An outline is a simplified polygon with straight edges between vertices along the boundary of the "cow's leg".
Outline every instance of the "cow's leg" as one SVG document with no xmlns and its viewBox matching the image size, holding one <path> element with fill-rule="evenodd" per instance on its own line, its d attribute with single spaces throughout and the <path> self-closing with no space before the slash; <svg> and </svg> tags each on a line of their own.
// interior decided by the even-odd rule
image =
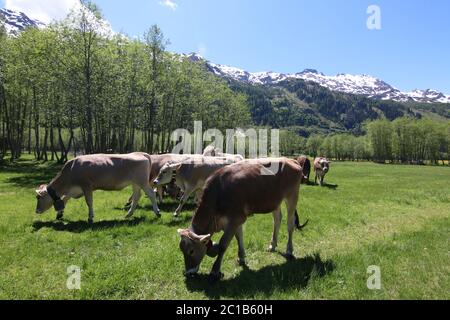
<svg viewBox="0 0 450 320">
<path fill-rule="evenodd" d="M 315 173 L 315 180 L 314 184 L 317 185 L 318 175 L 317 170 Z"/>
<path fill-rule="evenodd" d="M 183 207 L 191 195 L 195 190 L 190 186 L 187 186 L 183 195 L 180 200 L 180 203 L 176 210 L 174 214 L 174 217 L 178 217 L 181 212 Z"/>
<path fill-rule="evenodd" d="M 246 260 L 245 262 L 246 255 L 244 245 L 243 230 L 243 226 L 241 225 L 237 230 L 235 236 L 238 243 L 238 264 L 241 266 L 245 266 L 246 264 Z"/>
<path fill-rule="evenodd" d="M 286 257 L 289 259 L 294 258 L 293 251 L 294 253 L 293 246 L 293 235 L 295 228 L 295 214 L 298 201 L 299 193 L 298 189 L 287 199 L 286 203 L 288 214 L 287 223 L 288 221 L 288 240 L 286 253 Z"/>
<path fill-rule="evenodd" d="M 273 213 L 273 223 L 274 221 L 273 230 L 272 239 L 271 243 L 269 247 L 269 251 L 271 252 L 275 252 L 278 242 L 278 236 L 282 218 L 281 207 L 280 207 L 275 211 Z"/>
<path fill-rule="evenodd" d="M 161 217 L 160 211 L 158 207 L 156 198 L 155 193 L 152 188 L 148 185 L 147 185 L 142 188 L 151 201 L 153 208 L 153 210 L 155 214 L 158 218 Z"/>
<path fill-rule="evenodd" d="M 158 199 L 158 203 L 161 204 L 162 204 L 163 200 L 163 192 L 164 194 L 163 188 L 162 186 L 158 186 L 157 189 Z"/>
<path fill-rule="evenodd" d="M 202 194 L 202 190 L 201 188 L 197 190 L 195 200 L 197 205 L 199 205 L 201 200 Z"/>
<path fill-rule="evenodd" d="M 139 201 L 141 197 L 141 191 L 139 186 L 133 185 L 133 194 L 131 198 L 132 199 L 131 204 L 131 206 L 126 217 L 127 218 L 131 218 L 133 215 L 138 205 Z"/>
<path fill-rule="evenodd" d="M 220 279 L 224 276 L 221 272 L 221 266 L 224 255 L 233 237 L 236 235 L 237 227 L 232 225 L 228 225 L 226 228 L 224 233 L 218 244 L 218 255 L 210 273 L 210 280 L 215 281 Z"/>
<path fill-rule="evenodd" d="M 129 198 L 126 204 L 124 205 L 124 209 L 127 209 L 131 206 L 133 198 L 133 193 Z"/>
<path fill-rule="evenodd" d="M 88 223 L 93 224 L 94 220 L 93 200 L 93 192 L 92 188 L 88 187 L 84 187 L 86 188 L 83 188 L 83 191 L 86 203 L 89 209 L 89 214 Z"/>
</svg>

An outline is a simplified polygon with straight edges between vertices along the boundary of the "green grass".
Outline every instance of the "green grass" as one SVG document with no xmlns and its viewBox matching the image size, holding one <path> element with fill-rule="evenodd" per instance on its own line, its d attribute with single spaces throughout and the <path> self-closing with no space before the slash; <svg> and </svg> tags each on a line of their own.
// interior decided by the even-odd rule
<svg viewBox="0 0 450 320">
<path fill-rule="evenodd" d="M 266 252 L 271 237 L 272 215 L 262 215 L 251 217 L 243 227 L 249 268 L 244 270 L 236 265 L 237 245 L 233 240 L 223 262 L 224 280 L 214 285 L 209 284 L 206 277 L 214 261 L 208 257 L 203 261 L 200 278 L 186 280 L 183 276 L 183 259 L 178 247 L 177 228 L 188 226 L 195 206 L 190 205 L 177 222 L 170 217 L 177 204 L 171 201 L 161 207 L 165 213 L 160 221 L 155 218 L 148 199 L 141 200 L 142 206 L 131 220 L 124 220 L 125 213 L 121 208 L 130 194 L 130 189 L 115 193 L 97 192 L 93 195 L 97 221 L 92 227 L 87 224 L 87 209 L 83 199 L 69 201 L 64 222 L 56 222 L 54 211 L 37 217 L 34 213 L 35 205 L 34 188 L 40 184 L 48 182 L 58 170 L 58 166 L 37 164 L 30 161 L 22 161 L 16 164 L 0 167 L 0 299 L 268 299 L 450 299 L 450 293 L 450 168 L 383 165 L 367 163 L 334 163 L 326 181 L 338 187 L 302 186 L 299 207 L 302 223 L 307 217 L 311 221 L 303 232 L 296 232 L 294 239 L 296 260 L 288 262 L 278 253 Z M 67 269 L 71 264 L 82 267 L 82 288 L 79 292 L 66 289 Z M 367 269 L 371 264 L 381 267 L 382 289 L 378 290 L 367 290 Z M 286 248 L 286 228 L 284 219 L 280 237 L 280 252 Z"/>
</svg>

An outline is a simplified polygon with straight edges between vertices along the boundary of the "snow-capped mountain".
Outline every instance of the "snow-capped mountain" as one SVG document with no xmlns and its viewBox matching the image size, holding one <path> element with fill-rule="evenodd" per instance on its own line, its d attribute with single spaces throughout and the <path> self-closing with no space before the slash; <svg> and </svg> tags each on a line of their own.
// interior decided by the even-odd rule
<svg viewBox="0 0 450 320">
<path fill-rule="evenodd" d="M 191 54 L 187 57 L 193 61 L 205 61 L 209 70 L 218 76 L 252 84 L 267 85 L 273 85 L 288 79 L 300 79 L 314 82 L 333 91 L 362 95 L 372 98 L 383 100 L 392 100 L 400 102 L 406 102 L 411 101 L 418 102 L 433 103 L 437 102 L 442 103 L 450 103 L 450 95 L 446 95 L 435 90 L 417 90 L 406 93 L 377 78 L 367 75 L 361 75 L 339 74 L 335 76 L 329 76 L 312 69 L 307 69 L 301 72 L 293 74 L 286 74 L 274 72 L 263 72 L 251 73 L 241 69 L 224 65 L 216 64 L 207 61 L 202 57 L 197 54 Z"/>
<path fill-rule="evenodd" d="M 27 27 L 44 28 L 45 24 L 40 21 L 29 18 L 25 13 L 15 11 L 1 8 L 0 11 L 0 21 L 4 26 L 8 34 L 17 34 L 26 29 Z"/>
<path fill-rule="evenodd" d="M 0 23 L 4 24 L 6 30 L 8 34 L 12 35 L 16 35 L 24 30 L 28 27 L 44 28 L 48 25 L 40 21 L 29 18 L 25 13 L 6 9 L 0 9 Z M 102 36 L 107 38 L 111 38 L 116 34 L 113 30 L 109 22 L 103 19 L 98 18 L 87 8 L 80 3 L 80 7 L 77 9 L 76 13 L 78 16 L 85 15 L 88 21 L 90 21 L 94 29 Z M 72 25 L 73 29 L 78 27 L 70 21 L 68 21 L 69 25 L 73 24 Z"/>
</svg>

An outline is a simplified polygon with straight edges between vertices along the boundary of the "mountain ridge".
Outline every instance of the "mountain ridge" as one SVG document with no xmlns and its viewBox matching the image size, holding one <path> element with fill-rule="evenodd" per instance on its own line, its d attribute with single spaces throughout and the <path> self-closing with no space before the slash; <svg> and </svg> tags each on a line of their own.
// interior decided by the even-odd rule
<svg viewBox="0 0 450 320">
<path fill-rule="evenodd" d="M 333 91 L 361 95 L 379 100 L 392 100 L 398 102 L 440 103 L 450 103 L 450 96 L 436 90 L 430 89 L 421 90 L 417 89 L 411 92 L 403 92 L 393 86 L 382 80 L 366 74 L 358 75 L 354 75 L 341 73 L 335 76 L 328 76 L 314 69 L 306 69 L 301 72 L 290 74 L 280 73 L 271 71 L 267 72 L 256 72 L 252 73 L 241 69 L 225 65 L 212 63 L 195 53 L 192 53 L 186 56 L 196 62 L 201 61 L 205 62 L 209 70 L 219 77 L 231 79 L 238 81 L 255 85 L 276 85 L 288 79 L 299 79 L 314 82 Z"/>
</svg>

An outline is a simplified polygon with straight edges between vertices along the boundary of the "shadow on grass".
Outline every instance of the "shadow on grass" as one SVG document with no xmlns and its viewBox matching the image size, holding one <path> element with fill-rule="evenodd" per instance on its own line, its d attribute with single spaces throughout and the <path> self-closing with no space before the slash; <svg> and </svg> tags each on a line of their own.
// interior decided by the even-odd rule
<svg viewBox="0 0 450 320">
<path fill-rule="evenodd" d="M 332 184 L 324 183 L 322 187 L 328 188 L 330 189 L 335 190 L 337 189 L 339 185 L 335 184 Z M 309 181 L 305 183 L 307 184 L 305 185 L 312 186 L 320 187 L 319 185 L 311 181 Z"/>
<path fill-rule="evenodd" d="M 328 184 L 326 183 L 322 186 L 333 190 L 335 190 L 339 187 L 338 186 L 337 184 Z"/>
<path fill-rule="evenodd" d="M 179 202 L 173 202 L 169 201 L 165 199 L 164 198 L 163 203 L 158 203 L 158 207 L 162 212 L 173 213 L 175 212 L 179 205 Z M 183 207 L 182 213 L 183 212 L 187 211 L 191 212 L 194 211 L 197 207 L 196 203 L 188 202 Z M 137 209 L 152 211 L 153 211 L 153 207 L 149 202 L 148 204 L 143 205 L 139 205 L 138 204 Z M 125 204 L 122 208 L 117 206 L 113 208 L 116 210 L 121 211 L 128 211 L 129 209 L 131 207 Z"/>
<path fill-rule="evenodd" d="M 159 209 L 165 212 L 169 212 L 173 213 L 178 207 L 179 206 L 179 202 L 164 202 L 158 205 Z M 187 202 L 183 207 L 182 212 L 189 211 L 191 212 L 197 208 L 197 206 L 195 203 L 191 202 Z"/>
<path fill-rule="evenodd" d="M 45 222 L 37 221 L 33 223 L 33 231 L 36 232 L 44 228 L 50 228 L 56 231 L 65 231 L 75 233 L 81 233 L 86 231 L 108 229 L 125 226 L 135 226 L 140 224 L 146 221 L 146 217 L 136 217 L 131 219 L 125 220 L 121 220 L 101 221 L 90 224 L 86 221 L 71 221 L 67 222 L 63 221 L 55 221 Z"/>
<path fill-rule="evenodd" d="M 276 291 L 281 291 L 295 289 L 303 289 L 307 287 L 309 282 L 312 278 L 319 278 L 324 277 L 335 269 L 334 263 L 330 260 L 323 261 L 319 254 L 315 254 L 312 256 L 289 260 L 282 264 L 278 265 L 272 265 L 256 270 L 252 270 L 248 268 L 243 268 L 239 275 L 231 279 L 225 279 L 213 284 L 208 281 L 208 275 L 201 275 L 191 278 L 186 278 L 186 285 L 189 291 L 194 292 L 202 292 L 210 298 L 217 299 L 224 297 L 253 298 L 256 294 L 261 295 L 270 296 Z"/>
<path fill-rule="evenodd" d="M 61 168 L 63 166 L 55 163 L 48 163 L 44 165 L 38 162 L 24 161 L 19 161 L 0 166 L 0 171 L 3 173 L 22 174 L 19 176 L 9 178 L 5 181 L 19 187 L 37 187 L 40 185 L 45 184 L 51 181 L 59 171 Z"/>
<path fill-rule="evenodd" d="M 187 226 L 192 220 L 192 216 L 190 215 L 184 214 L 179 217 L 175 218 L 174 218 L 169 222 L 168 223 L 164 223 L 165 226 L 172 227 L 187 227 Z"/>
</svg>

